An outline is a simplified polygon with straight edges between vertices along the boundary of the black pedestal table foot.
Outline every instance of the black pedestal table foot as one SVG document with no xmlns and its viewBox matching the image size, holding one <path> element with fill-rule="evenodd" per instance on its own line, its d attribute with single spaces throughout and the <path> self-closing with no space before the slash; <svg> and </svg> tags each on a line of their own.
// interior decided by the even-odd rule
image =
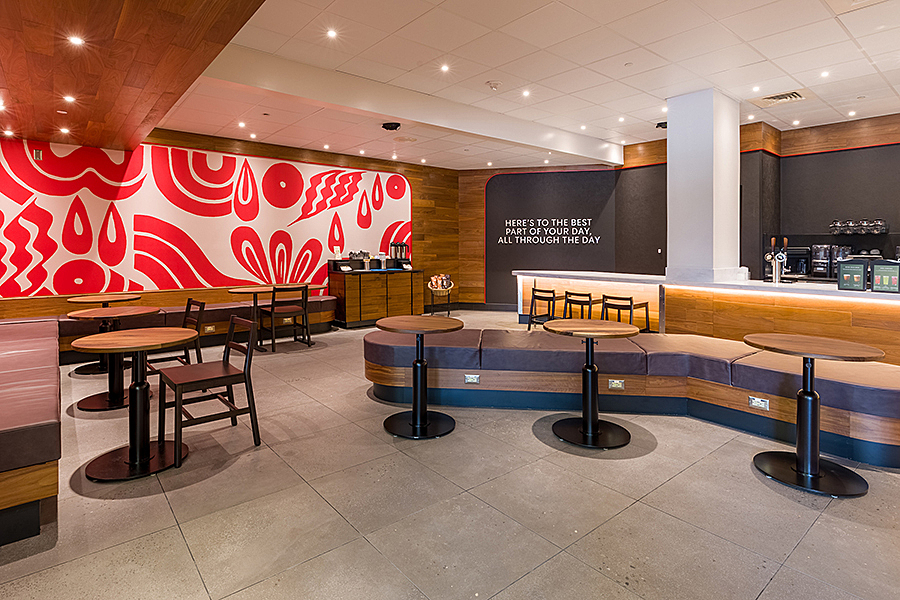
<svg viewBox="0 0 900 600">
<path fill-rule="evenodd" d="M 627 445 L 631 438 L 630 432 L 617 424 L 602 420 L 598 422 L 595 436 L 584 432 L 584 420 L 580 417 L 572 417 L 556 421 L 552 426 L 553 433 L 562 440 L 579 446 L 600 449 L 608 449 L 621 447 Z"/>
<path fill-rule="evenodd" d="M 99 482 L 121 481 L 135 479 L 163 471 L 173 466 L 175 458 L 175 443 L 171 441 L 166 441 L 162 444 L 154 442 L 150 445 L 151 455 L 147 461 L 135 464 L 129 463 L 129 446 L 125 446 L 106 453 L 92 460 L 85 468 L 85 474 L 88 479 Z M 182 443 L 182 457 L 187 457 L 189 450 L 187 444 Z"/>
<path fill-rule="evenodd" d="M 819 458 L 819 474 L 814 476 L 801 473 L 797 470 L 797 456 L 794 452 L 778 451 L 758 453 L 753 459 L 754 465 L 758 470 L 773 479 L 790 487 L 818 494 L 839 497 L 855 497 L 865 495 L 868 490 L 868 485 L 865 479 L 856 473 L 849 469 L 826 459 Z"/>
<path fill-rule="evenodd" d="M 405 411 L 387 417 L 384 422 L 384 429 L 395 436 L 411 439 L 428 439 L 445 435 L 453 431 L 455 427 L 455 420 L 448 415 L 435 411 L 427 411 L 426 424 L 422 426 L 413 425 L 413 411 Z"/>
</svg>

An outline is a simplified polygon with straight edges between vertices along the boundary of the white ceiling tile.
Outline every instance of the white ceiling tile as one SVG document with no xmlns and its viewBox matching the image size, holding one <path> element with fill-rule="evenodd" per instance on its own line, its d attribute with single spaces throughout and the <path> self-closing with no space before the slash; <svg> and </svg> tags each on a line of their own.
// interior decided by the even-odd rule
<svg viewBox="0 0 900 600">
<path fill-rule="evenodd" d="M 875 67 L 881 71 L 890 71 L 896 69 L 900 69 L 900 52 L 888 52 L 890 53 L 881 54 L 870 57 Z"/>
<path fill-rule="evenodd" d="M 323 13 L 316 17 L 300 30 L 293 38 L 334 50 L 353 55 L 359 54 L 378 42 L 386 38 L 389 34 L 383 31 L 344 17 L 330 13 Z M 327 32 L 332 29 L 338 34 L 335 38 L 329 38 Z"/>
<path fill-rule="evenodd" d="M 710 75 L 707 78 L 714 83 L 722 87 L 732 87 L 740 84 L 777 78 L 785 75 L 784 71 L 773 64 L 769 62 L 760 62 L 723 72 Z"/>
<path fill-rule="evenodd" d="M 596 103 L 595 105 L 568 113 L 564 116 L 577 120 L 580 124 L 596 122 L 595 121 L 609 117 L 615 114 L 614 111 Z"/>
<path fill-rule="evenodd" d="M 566 116 L 558 115 L 547 117 L 548 118 L 539 119 L 535 122 L 548 126 L 583 133 L 583 131 L 579 131 L 581 122 Z"/>
<path fill-rule="evenodd" d="M 322 140 L 331 136 L 331 132 L 322 131 L 312 126 L 315 123 L 311 121 L 309 125 L 304 125 L 300 124 L 286 127 L 279 132 L 279 135 L 290 136 L 295 136 L 299 138 L 308 139 L 316 141 Z"/>
<path fill-rule="evenodd" d="M 746 44 L 735 45 L 717 51 L 682 61 L 681 65 L 702 76 L 707 76 L 724 71 L 741 67 L 764 60 L 763 56 Z"/>
<path fill-rule="evenodd" d="M 441 8 L 472 20 L 492 29 L 497 29 L 514 20 L 536 10 L 546 4 L 546 0 L 446 0 L 440 4 Z"/>
<path fill-rule="evenodd" d="M 865 94 L 866 90 L 873 89 L 879 89 L 884 86 L 884 80 L 880 74 L 869 74 L 857 78 L 834 80 L 829 77 L 828 79 L 820 79 L 820 84 L 808 86 L 815 94 L 827 100 L 827 99 L 841 95 L 854 93 L 858 94 Z"/>
<path fill-rule="evenodd" d="M 445 51 L 449 52 L 490 32 L 488 28 L 462 17 L 439 8 L 435 8 L 398 30 L 395 34 L 416 42 Z"/>
<path fill-rule="evenodd" d="M 752 81 L 751 83 L 741 82 L 740 84 L 730 87 L 726 87 L 725 91 L 738 98 L 745 99 L 749 99 L 791 91 L 803 87 L 797 80 L 791 77 L 785 75 L 776 78 L 760 81 Z M 754 91 L 752 87 L 759 87 L 759 91 Z"/>
<path fill-rule="evenodd" d="M 698 78 L 680 82 L 672 83 L 650 91 L 651 94 L 657 96 L 662 99 L 665 99 L 706 89 L 714 88 L 713 84 L 706 79 Z"/>
<path fill-rule="evenodd" d="M 722 20 L 722 24 L 747 41 L 753 40 L 831 18 L 831 13 L 820 0 L 780 0 Z"/>
<path fill-rule="evenodd" d="M 319 11 L 313 7 L 295 0 L 277 0 L 273 2 L 265 2 L 253 15 L 248 22 L 250 25 L 291 37 L 318 15 Z"/>
<path fill-rule="evenodd" d="M 862 46 L 863 50 L 871 56 L 892 52 L 900 51 L 900 32 L 893 30 L 887 30 L 875 34 L 857 38 L 858 43 Z"/>
<path fill-rule="evenodd" d="M 534 104 L 534 107 L 557 115 L 570 112 L 591 106 L 591 102 L 569 95 L 564 95 L 559 97 Z"/>
<path fill-rule="evenodd" d="M 490 149 L 484 148 L 476 145 L 472 142 L 468 142 L 465 146 L 460 146 L 447 151 L 450 153 L 474 157 L 491 151 Z"/>
<path fill-rule="evenodd" d="M 866 59 L 864 55 L 859 51 L 854 43 L 846 41 L 774 59 L 772 62 L 789 73 L 798 73 L 815 69 L 824 70 L 831 70 L 830 68 L 837 64 Z"/>
<path fill-rule="evenodd" d="M 448 85 L 433 76 L 420 74 L 417 70 L 404 73 L 390 81 L 390 85 L 395 85 L 403 88 L 427 94 L 432 94 Z"/>
<path fill-rule="evenodd" d="M 656 105 L 638 110 L 629 111 L 625 114 L 635 119 L 652 122 L 654 123 L 666 121 L 667 117 L 666 113 L 662 111 L 665 101 L 660 102 L 658 101 Z"/>
<path fill-rule="evenodd" d="M 267 53 L 273 53 L 285 43 L 291 36 L 278 33 L 252 25 L 253 24 L 247 23 L 230 42 Z"/>
<path fill-rule="evenodd" d="M 491 67 L 496 67 L 537 51 L 538 47 L 498 31 L 493 31 L 454 50 L 454 54 L 475 62 L 481 63 Z"/>
<path fill-rule="evenodd" d="M 577 97 L 599 104 L 605 104 L 606 102 L 623 98 L 637 94 L 639 90 L 617 81 L 612 81 L 607 83 L 580 91 L 573 94 Z"/>
<path fill-rule="evenodd" d="M 554 54 L 542 50 L 502 65 L 503 70 L 530 81 L 537 81 L 576 68 L 575 64 Z"/>
<path fill-rule="evenodd" d="M 597 27 L 597 23 L 565 5 L 553 2 L 548 4 L 502 27 L 501 31 L 542 48 L 547 47 Z"/>
<path fill-rule="evenodd" d="M 292 37 L 274 53 L 278 56 L 324 69 L 333 69 L 352 58 L 351 54 L 335 51 L 316 44 L 312 44 Z"/>
<path fill-rule="evenodd" d="M 246 121 L 246 127 L 240 128 L 235 121 L 231 121 L 221 128 L 220 135 L 242 139 L 250 138 L 251 134 L 261 137 L 279 132 L 286 127 L 284 124 L 270 122 L 260 119 L 251 119 Z"/>
<path fill-rule="evenodd" d="M 649 91 L 695 79 L 696 75 L 692 72 L 676 64 L 670 64 L 664 66 L 627 77 L 621 79 L 621 82 L 646 92 Z"/>
<path fill-rule="evenodd" d="M 541 118 L 545 118 L 551 115 L 552 113 L 529 106 L 522 107 L 506 112 L 505 114 L 512 117 L 530 121 L 534 121 Z"/>
<path fill-rule="evenodd" d="M 262 141 L 269 144 L 297 148 L 309 147 L 313 144 L 314 140 L 302 138 L 291 135 L 286 135 L 280 132 L 265 137 Z"/>
<path fill-rule="evenodd" d="M 841 42 L 846 42 L 850 39 L 843 28 L 832 18 L 755 40 L 749 44 L 770 59 L 789 55 Z"/>
<path fill-rule="evenodd" d="M 326 8 L 330 12 L 357 21 L 387 32 L 392 32 L 432 9 L 434 6 L 423 0 L 380 0 L 376 2 L 371 0 L 336 0 Z"/>
<path fill-rule="evenodd" d="M 633 0 L 626 2 L 619 0 L 560 0 L 565 4 L 592 18 L 599 23 L 604 24 L 618 20 L 662 2 L 664 0 Z"/>
<path fill-rule="evenodd" d="M 491 96 L 497 96 L 510 90 L 520 89 L 530 82 L 524 79 L 498 69 L 491 69 L 483 73 L 463 81 L 457 84 L 481 93 L 485 93 Z M 488 81 L 498 81 L 502 83 L 497 91 L 492 91 L 486 83 Z"/>
<path fill-rule="evenodd" d="M 661 112 L 661 108 L 665 105 L 665 100 L 650 94 L 642 93 L 624 98 L 607 102 L 603 105 L 618 113 L 625 114 L 637 110 L 646 109 L 653 106 L 657 112 Z"/>
<path fill-rule="evenodd" d="M 900 66 L 896 69 L 883 71 L 883 75 L 892 86 L 896 86 L 900 85 Z"/>
<path fill-rule="evenodd" d="M 887 99 L 897 99 L 897 95 L 893 88 L 886 83 L 879 87 L 867 88 L 863 93 L 859 90 L 854 90 L 849 92 L 837 93 L 817 94 L 824 101 L 835 108 L 854 107 L 869 103 L 881 101 Z"/>
<path fill-rule="evenodd" d="M 372 118 L 371 116 L 357 114 L 357 113 L 346 110 L 342 110 L 335 108 L 324 108 L 315 116 L 353 124 L 357 124 L 369 122 Z"/>
<path fill-rule="evenodd" d="M 648 49 L 671 61 L 678 61 L 715 51 L 738 44 L 742 41 L 724 27 L 717 23 L 710 23 L 647 45 Z"/>
<path fill-rule="evenodd" d="M 296 111 L 290 111 L 259 105 L 241 115 L 242 120 L 252 126 L 256 123 L 263 121 L 284 125 L 291 125 L 319 111 L 320 109 L 311 105 L 297 104 Z"/>
<path fill-rule="evenodd" d="M 517 104 L 529 106 L 561 96 L 561 92 L 536 84 L 530 83 L 523 86 L 519 89 L 511 89 L 500 93 L 499 97 Z M 525 89 L 530 93 L 527 97 L 522 94 Z"/>
<path fill-rule="evenodd" d="M 231 117 L 236 117 L 252 109 L 256 105 L 251 103 L 228 99 L 220 97 L 208 96 L 198 93 L 194 93 L 189 96 L 181 103 L 180 108 L 204 111 L 215 114 Z"/>
<path fill-rule="evenodd" d="M 838 81 L 848 79 L 853 79 L 870 74 L 875 74 L 876 72 L 867 59 L 862 58 L 857 60 L 830 66 L 827 71 L 829 75 L 827 79 L 833 81 Z M 793 77 L 806 87 L 821 83 L 825 78 L 821 78 L 822 69 L 813 69 L 808 71 L 800 72 L 793 74 Z"/>
<path fill-rule="evenodd" d="M 875 99 L 868 99 L 845 105 L 836 108 L 845 116 L 849 117 L 847 114 L 849 110 L 854 110 L 857 114 L 852 118 L 880 116 L 880 115 L 900 113 L 900 100 L 895 93 L 894 95 L 887 97 Z"/>
<path fill-rule="evenodd" d="M 613 79 L 618 79 L 666 65 L 668 61 L 643 48 L 637 48 L 587 65 L 588 68 Z"/>
<path fill-rule="evenodd" d="M 441 151 L 449 150 L 458 146 L 458 143 L 444 139 L 433 139 L 419 142 L 412 144 L 411 147 L 418 150 Z"/>
<path fill-rule="evenodd" d="M 178 107 L 172 114 L 171 119 L 176 121 L 189 122 L 194 122 L 200 125 L 215 125 L 220 128 L 229 117 L 220 113 L 206 110 L 199 108 L 193 108 L 185 103 Z"/>
<path fill-rule="evenodd" d="M 430 79 L 441 86 L 436 89 L 442 89 L 480 75 L 489 70 L 486 66 L 452 55 L 444 55 L 409 72 L 414 75 Z M 445 64 L 450 68 L 446 72 L 441 69 Z"/>
<path fill-rule="evenodd" d="M 837 17 L 853 36 L 860 37 L 894 28 L 900 27 L 900 2 L 894 1 L 889 1 L 866 7 L 843 14 Z"/>
<path fill-rule="evenodd" d="M 540 84 L 567 94 L 601 84 L 610 80 L 609 78 L 596 72 L 583 67 L 578 68 L 540 80 Z"/>
<path fill-rule="evenodd" d="M 436 49 L 420 44 L 416 42 L 395 36 L 391 36 L 371 47 L 366 53 L 366 57 L 371 60 L 401 69 L 405 71 L 409 71 L 438 58 L 443 53 Z"/>
<path fill-rule="evenodd" d="M 713 19 L 687 0 L 666 0 L 666 1 L 609 24 L 608 26 L 625 37 L 643 45 L 710 23 Z"/>
<path fill-rule="evenodd" d="M 376 81 L 385 82 L 389 81 L 406 72 L 405 70 L 376 62 L 362 56 L 355 56 L 338 67 L 338 71 Z"/>
<path fill-rule="evenodd" d="M 548 47 L 548 51 L 572 61 L 580 65 L 584 65 L 636 48 L 636 44 L 606 27 L 599 27 Z"/>
<path fill-rule="evenodd" d="M 473 90 L 460 85 L 453 85 L 436 92 L 434 95 L 449 100 L 463 104 L 472 104 L 478 101 L 489 97 L 488 93 Z M 485 86 L 486 91 L 489 89 Z"/>
<path fill-rule="evenodd" d="M 715 19 L 720 20 L 757 7 L 773 2 L 773 0 L 742 0 L 738 1 L 732 0 L 692 0 L 696 5 Z"/>
<path fill-rule="evenodd" d="M 489 98 L 473 103 L 474 106 L 495 112 L 502 113 L 521 107 L 519 104 L 497 97 L 489 97 Z"/>
</svg>

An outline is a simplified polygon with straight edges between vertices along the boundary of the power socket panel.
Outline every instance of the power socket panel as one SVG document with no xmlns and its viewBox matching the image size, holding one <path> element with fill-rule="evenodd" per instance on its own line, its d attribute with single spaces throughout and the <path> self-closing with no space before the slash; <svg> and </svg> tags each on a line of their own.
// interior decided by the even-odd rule
<svg viewBox="0 0 900 600">
<path fill-rule="evenodd" d="M 769 399 L 761 398 L 753 396 L 749 396 L 749 407 L 769 411 Z"/>
<path fill-rule="evenodd" d="M 480 384 L 480 374 L 464 374 L 464 380 L 465 384 Z"/>
<path fill-rule="evenodd" d="M 617 379 L 608 379 L 608 389 L 613 390 L 618 390 L 625 391 L 625 380 Z"/>
<path fill-rule="evenodd" d="M 215 333 L 216 329 L 216 325 L 207 325 L 203 327 L 203 332 L 208 334 L 213 333 Z"/>
</svg>

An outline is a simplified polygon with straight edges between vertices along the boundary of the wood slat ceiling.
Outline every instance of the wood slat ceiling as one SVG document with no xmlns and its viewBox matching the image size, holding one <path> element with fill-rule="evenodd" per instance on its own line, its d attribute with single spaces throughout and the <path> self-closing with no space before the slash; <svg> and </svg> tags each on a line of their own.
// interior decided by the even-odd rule
<svg viewBox="0 0 900 600">
<path fill-rule="evenodd" d="M 60 142 L 115 149 L 133 149 L 142 141 L 265 0 L 0 0 L 0 96 L 6 108 L 0 114 L 0 127 L 13 130 L 17 137 L 33 140 Z M 82 37 L 86 44 L 77 47 L 68 41 L 69 36 Z M 69 95 L 77 100 L 68 104 L 62 97 Z M 64 127 L 71 131 L 67 136 L 59 131 Z"/>
</svg>

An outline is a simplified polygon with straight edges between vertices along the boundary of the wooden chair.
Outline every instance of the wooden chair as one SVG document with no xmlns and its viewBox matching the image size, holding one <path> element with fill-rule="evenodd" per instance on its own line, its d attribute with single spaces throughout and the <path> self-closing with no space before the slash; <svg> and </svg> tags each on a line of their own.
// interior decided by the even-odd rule
<svg viewBox="0 0 900 600">
<path fill-rule="evenodd" d="M 164 440 L 166 427 L 166 408 L 175 407 L 175 446 L 178 450 L 174 462 L 176 468 L 181 466 L 182 428 L 223 419 L 230 419 L 232 426 L 237 426 L 237 416 L 249 414 L 254 443 L 258 447 L 261 443 L 251 377 L 251 368 L 253 349 L 256 344 L 257 324 L 232 314 L 225 343 L 222 361 L 177 366 L 160 369 L 159 408 L 159 440 Z M 187 404 L 216 400 L 225 406 L 225 411 L 195 417 L 185 408 Z M 233 386 L 244 384 L 247 398 L 247 406 L 239 409 L 235 403 Z M 238 326 L 249 330 L 249 342 L 245 345 L 234 341 L 235 330 Z M 243 368 L 237 368 L 229 362 L 232 350 L 244 355 Z M 175 391 L 175 402 L 166 402 L 167 387 Z M 202 395 L 185 397 L 185 394 L 202 391 Z M 225 390 L 215 391 L 218 387 Z"/>
<path fill-rule="evenodd" d="M 276 330 L 278 325 L 284 325 L 283 319 L 290 318 L 290 322 L 294 341 L 304 341 L 308 347 L 312 345 L 309 325 L 308 304 L 309 290 L 306 284 L 287 285 L 273 286 L 271 301 L 269 305 L 259 306 L 260 318 L 260 331 L 270 331 L 271 337 L 272 353 L 276 352 Z M 263 317 L 268 317 L 270 327 L 265 327 L 263 323 Z M 298 340 L 297 333 L 298 325 L 302 333 L 302 337 Z M 287 294 L 293 294 L 291 298 L 283 298 Z M 296 292 L 300 292 L 300 297 L 296 297 Z"/>
<path fill-rule="evenodd" d="M 645 301 L 635 303 L 632 297 L 623 297 L 603 295 L 602 298 L 601 315 L 601 319 L 609 319 L 609 311 L 614 310 L 617 312 L 617 321 L 621 322 L 621 315 L 622 311 L 628 311 L 629 319 L 629 324 L 633 324 L 635 310 L 643 309 L 645 314 L 645 327 L 639 331 L 644 332 L 650 332 L 649 311 L 649 303 Z"/>
<path fill-rule="evenodd" d="M 206 303 L 188 298 L 185 309 L 182 325 L 183 328 L 189 328 L 197 331 L 202 334 L 202 325 Z M 189 350 L 190 344 L 184 346 L 182 356 L 172 356 L 160 357 L 147 360 L 147 375 L 157 374 L 160 370 L 155 365 L 160 363 L 177 361 L 184 365 L 191 364 L 191 360 Z M 199 335 L 193 343 L 193 345 L 197 363 L 203 363 Z M 192 310 L 196 308 L 196 313 Z"/>
<path fill-rule="evenodd" d="M 541 324 L 546 322 L 555 318 L 555 305 L 556 301 L 563 298 L 563 296 L 557 296 L 554 289 L 548 290 L 533 288 L 528 318 L 528 325 L 527 329 L 530 331 L 533 324 Z M 537 313 L 539 301 L 547 304 L 547 312 L 542 314 Z"/>
<path fill-rule="evenodd" d="M 585 309 L 587 309 L 587 319 L 592 319 L 592 305 L 599 303 L 599 300 L 593 300 L 591 293 L 585 293 L 565 291 L 565 298 L 564 303 L 563 318 L 575 318 L 573 312 L 573 307 L 579 307 L 580 315 L 576 318 L 585 319 Z"/>
</svg>

